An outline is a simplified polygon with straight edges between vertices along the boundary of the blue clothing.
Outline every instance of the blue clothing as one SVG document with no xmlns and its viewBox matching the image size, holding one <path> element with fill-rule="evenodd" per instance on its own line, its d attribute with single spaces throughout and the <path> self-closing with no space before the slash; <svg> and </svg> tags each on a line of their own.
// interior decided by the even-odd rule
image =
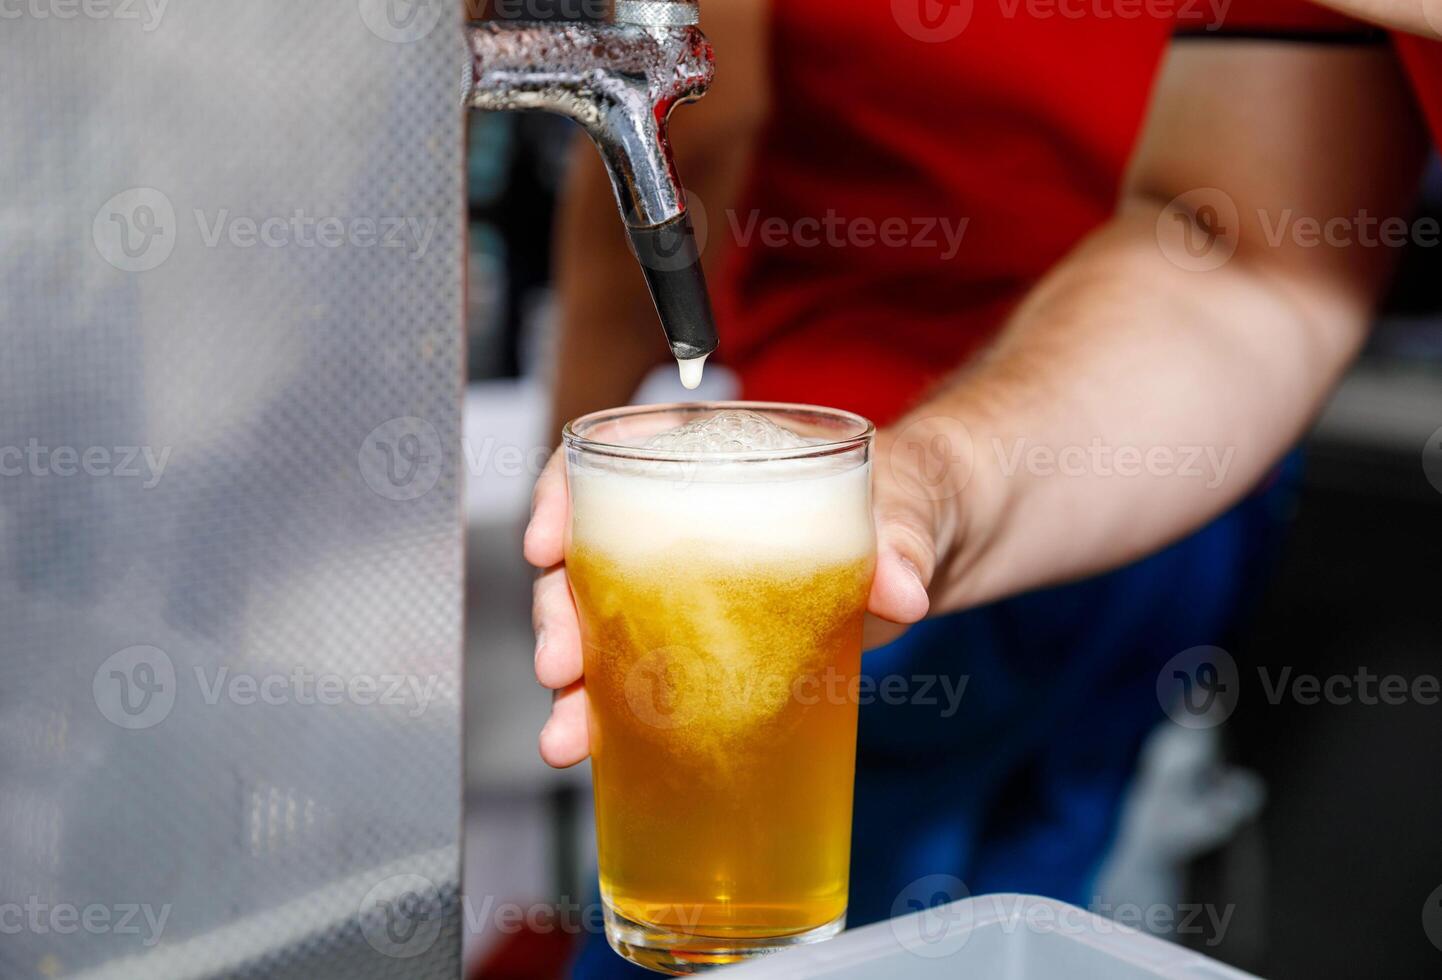
<svg viewBox="0 0 1442 980">
<path fill-rule="evenodd" d="M 1293 459 L 1286 480 L 1243 503 L 1198 533 L 1139 563 L 1080 583 L 1044 590 L 920 624 L 894 643 L 863 657 L 863 672 L 880 682 L 890 674 L 907 678 L 911 701 L 863 697 L 860 719 L 848 926 L 860 926 L 910 909 L 893 906 L 920 877 L 948 874 L 964 883 L 967 895 L 1020 891 L 1084 905 L 1090 901 L 1094 877 L 1109 848 L 1142 742 L 1163 715 L 1156 688 L 1158 672 L 1171 657 L 1195 645 L 1226 645 L 1274 550 L 1297 461 Z M 600 935 L 588 936 L 573 976 L 587 979 L 655 976 L 620 959 Z M 927 693 L 920 688 L 928 676 L 938 678 Z M 953 694 L 965 682 L 959 703 Z"/>
</svg>

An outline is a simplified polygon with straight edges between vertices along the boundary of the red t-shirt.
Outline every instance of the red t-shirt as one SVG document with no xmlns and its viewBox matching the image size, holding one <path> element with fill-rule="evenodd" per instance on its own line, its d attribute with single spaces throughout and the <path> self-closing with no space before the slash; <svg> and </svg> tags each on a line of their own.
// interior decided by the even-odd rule
<svg viewBox="0 0 1442 980">
<path fill-rule="evenodd" d="M 992 339 L 1009 313 L 1043 274 L 1112 213 L 1162 55 L 1174 30 L 1202 30 L 1218 4 L 1199 0 L 894 0 L 843 4 L 830 0 L 780 0 L 774 6 L 771 43 L 774 111 L 760 142 L 749 183 L 734 214 L 708 216 L 712 235 L 726 234 L 735 246 L 715 289 L 723 358 L 740 375 L 744 397 L 819 403 L 858 411 L 885 425 Z M 1233 0 L 1226 28 L 1343 31 L 1357 25 L 1296 0 Z M 1146 13 L 1174 9 L 1173 19 Z"/>
<path fill-rule="evenodd" d="M 1412 82 L 1419 104 L 1426 115 L 1435 145 L 1442 146 L 1442 42 L 1426 40 L 1415 36 L 1397 33 L 1393 35 L 1394 45 Z"/>
</svg>

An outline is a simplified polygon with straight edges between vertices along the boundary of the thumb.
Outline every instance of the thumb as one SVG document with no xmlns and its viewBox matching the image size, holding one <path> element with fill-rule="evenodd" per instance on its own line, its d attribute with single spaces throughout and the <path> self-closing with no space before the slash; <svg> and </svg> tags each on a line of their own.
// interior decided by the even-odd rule
<svg viewBox="0 0 1442 980">
<path fill-rule="evenodd" d="M 924 619 L 930 608 L 928 589 L 937 564 L 937 547 L 929 516 L 905 502 L 879 500 L 876 516 L 878 542 L 877 567 L 867 609 L 878 618 L 897 624 L 911 624 Z"/>
</svg>

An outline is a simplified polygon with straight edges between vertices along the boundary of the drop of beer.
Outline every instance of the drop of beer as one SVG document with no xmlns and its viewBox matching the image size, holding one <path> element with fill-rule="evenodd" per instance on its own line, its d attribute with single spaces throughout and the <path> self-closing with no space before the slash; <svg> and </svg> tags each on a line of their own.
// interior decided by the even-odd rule
<svg viewBox="0 0 1442 980">
<path fill-rule="evenodd" d="M 702 380 L 706 361 L 709 355 L 704 355 L 693 359 L 678 359 L 681 383 L 688 390 L 694 390 L 698 388 Z"/>
</svg>

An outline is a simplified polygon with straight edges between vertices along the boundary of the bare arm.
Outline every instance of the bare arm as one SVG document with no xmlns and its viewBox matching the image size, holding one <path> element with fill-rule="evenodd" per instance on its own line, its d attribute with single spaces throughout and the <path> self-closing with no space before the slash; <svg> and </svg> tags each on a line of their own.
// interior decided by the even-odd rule
<svg viewBox="0 0 1442 980">
<path fill-rule="evenodd" d="M 1424 38 L 1442 39 L 1442 0 L 1316 0 L 1322 5 L 1354 18 L 1371 23 L 1416 34 Z"/>
<path fill-rule="evenodd" d="M 1118 214 L 1036 287 L 991 353 L 878 441 L 874 486 L 879 550 L 868 642 L 878 643 L 929 613 L 960 609 L 1011 593 L 1100 571 L 1154 550 L 1205 522 L 1244 495 L 1300 434 L 1365 337 L 1371 307 L 1392 265 L 1394 247 L 1299 245 L 1293 219 L 1405 214 L 1421 161 L 1421 130 L 1389 52 L 1215 41 L 1179 49 L 1170 59 Z M 539 744 L 551 765 L 573 765 L 589 752 L 578 626 L 560 558 L 568 503 L 561 460 L 555 457 L 537 487 L 525 555 L 542 569 L 535 597 L 538 679 L 559 694 Z M 1147 473 L 1146 450 L 1189 446 L 1232 452 L 1225 472 L 1206 482 L 1181 475 L 1178 460 Z M 1115 455 L 1109 463 L 1051 475 L 1024 462 L 1009 471 L 1016 447 L 1088 451 L 1094 442 Z M 1201 271 L 1211 250 L 1187 251 L 1180 232 L 1207 247 L 1213 208 L 1231 201 L 1238 217 L 1211 247 L 1237 248 L 1225 262 Z M 1126 447 L 1142 454 L 1142 472 L 1123 477 L 1115 454 Z M 1214 187 L 1223 197 L 1187 193 Z"/>
<path fill-rule="evenodd" d="M 669 356 L 640 268 L 628 248 L 605 169 L 590 141 L 578 135 L 572 154 L 569 181 L 563 192 L 559 218 L 557 276 L 560 310 L 556 382 L 552 400 L 553 435 L 563 422 L 587 412 L 626 403 L 648 371 Z M 698 103 L 678 109 L 672 121 L 672 139 L 677 165 L 688 190 L 721 225 L 721 216 L 739 194 L 756 134 L 767 113 L 766 3 L 762 0 L 728 0 L 704 6 L 704 28 L 718 53 L 718 72 L 711 93 Z M 704 267 L 713 276 L 724 251 L 720 234 L 712 235 L 703 254 Z"/>
<path fill-rule="evenodd" d="M 911 519 L 914 529 L 889 543 L 919 567 L 935 612 L 958 609 L 1022 590 L 1092 574 L 1130 561 L 1189 533 L 1246 495 L 1300 436 L 1359 349 L 1398 249 L 1379 244 L 1380 228 L 1367 220 L 1408 214 L 1422 155 L 1421 129 L 1389 49 L 1208 41 L 1173 45 L 1121 205 L 1114 219 L 1058 266 L 1019 309 L 992 353 L 888 435 L 891 484 L 880 496 Z M 955 445 L 946 485 L 939 493 L 909 461 L 933 462 L 937 447 Z M 1333 243 L 1313 241 L 1309 218 L 1333 229 Z"/>
</svg>

